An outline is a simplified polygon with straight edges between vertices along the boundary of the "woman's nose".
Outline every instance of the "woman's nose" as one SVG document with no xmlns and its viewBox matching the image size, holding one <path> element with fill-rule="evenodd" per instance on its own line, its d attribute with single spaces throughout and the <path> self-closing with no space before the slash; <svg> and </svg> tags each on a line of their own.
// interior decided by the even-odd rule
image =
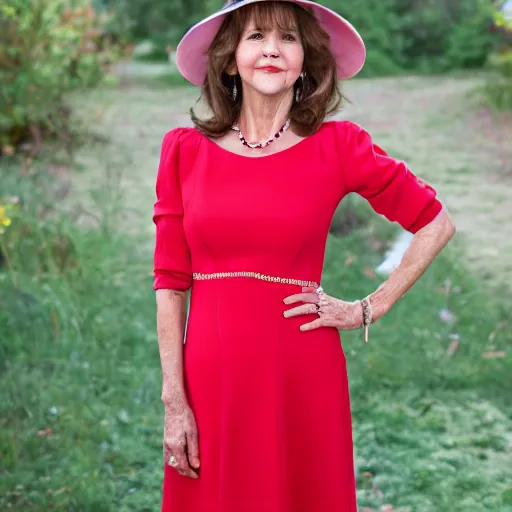
<svg viewBox="0 0 512 512">
<path fill-rule="evenodd" d="M 266 58 L 275 58 L 279 57 L 279 51 L 278 47 L 277 40 L 275 37 L 271 36 L 266 38 L 265 44 L 263 48 L 263 56 Z"/>
</svg>

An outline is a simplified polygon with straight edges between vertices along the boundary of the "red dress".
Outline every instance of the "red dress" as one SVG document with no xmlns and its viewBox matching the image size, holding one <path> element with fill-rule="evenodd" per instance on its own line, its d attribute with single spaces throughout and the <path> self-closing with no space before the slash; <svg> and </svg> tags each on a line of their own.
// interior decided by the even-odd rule
<svg viewBox="0 0 512 512">
<path fill-rule="evenodd" d="M 335 209 L 346 194 L 354 191 L 367 198 L 376 211 L 413 233 L 431 221 L 442 208 L 433 189 L 415 177 L 403 163 L 387 156 L 363 129 L 353 123 L 329 121 L 314 134 L 288 149 L 265 157 L 246 157 L 229 152 L 191 128 L 176 128 L 164 137 L 158 174 L 154 220 L 157 226 L 154 288 L 192 289 L 184 355 L 186 392 L 198 426 L 201 467 L 198 480 L 180 476 L 172 467 L 165 465 L 162 512 L 357 512 L 349 395 L 345 358 L 337 328 L 322 328 L 302 333 L 299 326 L 318 317 L 310 314 L 285 319 L 283 298 L 301 291 L 301 280 L 320 283 L 327 235 Z M 260 273 L 239 276 L 237 272 Z M 291 282 L 271 278 L 290 278 Z"/>
</svg>

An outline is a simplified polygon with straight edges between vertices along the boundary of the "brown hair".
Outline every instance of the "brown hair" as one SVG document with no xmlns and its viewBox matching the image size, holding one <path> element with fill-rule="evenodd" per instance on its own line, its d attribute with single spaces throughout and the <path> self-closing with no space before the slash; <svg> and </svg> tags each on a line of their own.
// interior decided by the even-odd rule
<svg viewBox="0 0 512 512">
<path fill-rule="evenodd" d="M 257 27 L 269 29 L 277 25 L 281 30 L 290 30 L 295 28 L 299 31 L 304 51 L 304 79 L 299 78 L 294 86 L 294 100 L 290 113 L 291 120 L 295 125 L 302 136 L 310 135 L 318 129 L 327 115 L 334 113 L 341 107 L 343 97 L 340 91 L 335 60 L 330 50 L 328 35 L 318 23 L 312 13 L 296 4 L 280 1 L 266 1 L 253 3 L 235 10 L 227 15 L 208 51 L 208 70 L 201 93 L 213 115 L 206 119 L 199 119 L 191 108 L 191 117 L 198 130 L 207 136 L 214 138 L 224 135 L 231 128 L 238 118 L 242 103 L 242 83 L 239 75 L 231 76 L 227 71 L 234 62 L 236 50 L 247 22 L 253 19 Z M 233 101 L 233 89 L 236 83 L 238 93 Z M 295 94 L 298 88 L 300 101 L 295 101 Z"/>
</svg>

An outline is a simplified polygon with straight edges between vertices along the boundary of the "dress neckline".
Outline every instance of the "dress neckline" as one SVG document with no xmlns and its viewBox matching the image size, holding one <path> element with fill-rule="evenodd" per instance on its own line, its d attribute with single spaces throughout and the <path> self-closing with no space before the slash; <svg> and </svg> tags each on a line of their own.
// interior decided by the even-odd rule
<svg viewBox="0 0 512 512">
<path fill-rule="evenodd" d="M 260 156 L 254 156 L 242 155 L 234 152 L 222 147 L 215 142 L 211 139 L 200 132 L 195 128 L 192 129 L 202 138 L 205 139 L 208 143 L 212 145 L 219 151 L 231 156 L 247 160 L 261 160 L 279 156 L 279 155 L 286 154 L 290 153 L 292 150 L 297 149 L 301 146 L 305 145 L 305 143 L 314 138 L 322 129 L 326 123 L 325 121 L 316 132 L 310 135 L 305 137 L 299 141 L 292 145 L 286 148 L 281 150 L 274 153 L 269 154 Z"/>
</svg>

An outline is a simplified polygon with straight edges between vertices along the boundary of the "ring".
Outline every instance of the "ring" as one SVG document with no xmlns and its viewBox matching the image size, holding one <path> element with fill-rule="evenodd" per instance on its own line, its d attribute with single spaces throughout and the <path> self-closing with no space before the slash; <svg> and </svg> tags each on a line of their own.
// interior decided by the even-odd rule
<svg viewBox="0 0 512 512">
<path fill-rule="evenodd" d="M 176 467 L 178 465 L 177 458 L 176 460 L 175 456 L 171 456 L 169 460 L 169 465 L 173 467 Z"/>
</svg>

